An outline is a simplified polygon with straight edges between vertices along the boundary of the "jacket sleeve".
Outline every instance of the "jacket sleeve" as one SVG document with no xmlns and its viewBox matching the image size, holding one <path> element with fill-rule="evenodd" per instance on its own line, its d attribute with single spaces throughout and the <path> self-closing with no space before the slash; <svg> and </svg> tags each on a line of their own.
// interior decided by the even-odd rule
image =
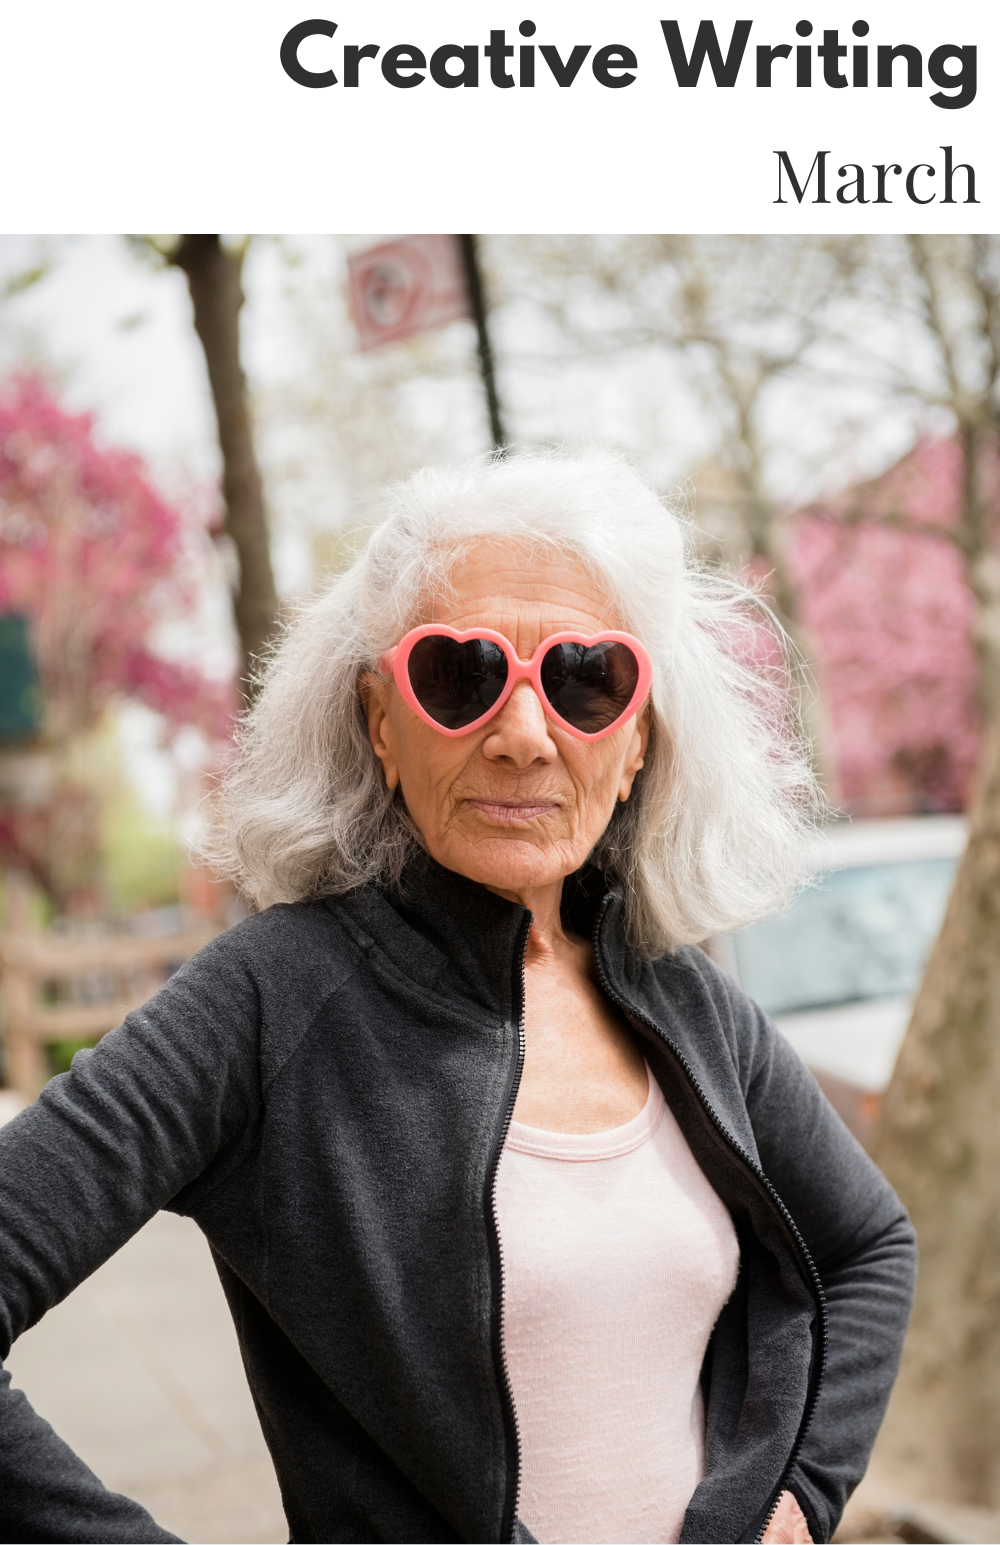
<svg viewBox="0 0 1000 1545">
<path fill-rule="evenodd" d="M 69 1072 L 52 1080 L 35 1103 L 0 1130 L 0 1358 L 6 1358 L 12 1342 L 126 1242 L 149 1218 L 236 1141 L 252 1119 L 259 1097 L 257 1046 L 259 1009 L 251 976 L 229 934 L 213 942 L 172 977 L 160 992 L 91 1050 L 77 1054 Z M 34 1411 L 0 1364 L 0 1539 L 7 1541 L 174 1541 L 136 1502 L 110 1492 Z"/>
<path fill-rule="evenodd" d="M 749 1016 L 739 1055 L 747 1102 L 762 1167 L 788 1209 L 815 1262 L 826 1297 L 828 1317 L 826 1365 L 817 1405 L 788 1485 L 800 1502 L 815 1540 L 829 1540 L 847 1500 L 863 1474 L 895 1380 L 912 1301 L 916 1267 L 916 1239 L 907 1214 L 891 1187 L 833 1110 L 799 1057 L 761 1010 L 740 995 L 742 1015 Z"/>
</svg>

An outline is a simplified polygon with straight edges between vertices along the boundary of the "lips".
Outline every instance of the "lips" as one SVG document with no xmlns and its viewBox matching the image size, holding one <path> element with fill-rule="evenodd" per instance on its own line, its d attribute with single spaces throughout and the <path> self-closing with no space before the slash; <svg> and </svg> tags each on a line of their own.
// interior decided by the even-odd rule
<svg viewBox="0 0 1000 1545">
<path fill-rule="evenodd" d="M 467 798 L 466 803 L 488 819 L 499 825 L 518 825 L 551 814 L 560 808 L 555 801 L 514 802 L 510 801 L 493 801 L 485 799 Z"/>
</svg>

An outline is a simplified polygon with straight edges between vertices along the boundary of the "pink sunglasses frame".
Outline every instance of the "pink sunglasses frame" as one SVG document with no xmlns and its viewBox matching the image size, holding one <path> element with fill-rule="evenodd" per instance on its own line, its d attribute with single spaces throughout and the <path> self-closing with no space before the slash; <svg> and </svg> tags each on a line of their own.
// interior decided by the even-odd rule
<svg viewBox="0 0 1000 1545">
<path fill-rule="evenodd" d="M 385 652 L 379 662 L 380 673 L 392 675 L 405 703 L 425 722 L 442 735 L 455 738 L 471 733 L 497 714 L 509 698 L 518 682 L 525 679 L 530 682 L 547 716 L 557 725 L 575 738 L 585 741 L 597 741 L 610 734 L 645 702 L 652 682 L 653 670 L 649 655 L 641 643 L 630 634 L 609 630 L 592 635 L 569 631 L 556 632 L 540 643 L 529 661 L 521 661 L 507 637 L 487 628 L 458 631 L 444 624 L 425 624 L 410 630 L 395 647 Z M 502 649 L 508 661 L 508 679 L 497 701 L 485 714 L 459 729 L 448 729 L 439 724 L 419 703 L 409 679 L 408 664 L 411 650 L 422 638 L 443 636 L 460 643 L 480 638 L 492 642 Z M 637 685 L 628 705 L 609 725 L 594 733 L 582 732 L 560 716 L 546 697 L 541 680 L 541 666 L 546 653 L 555 646 L 565 642 L 591 647 L 602 642 L 618 642 L 629 648 L 635 657 L 639 670 Z"/>
</svg>

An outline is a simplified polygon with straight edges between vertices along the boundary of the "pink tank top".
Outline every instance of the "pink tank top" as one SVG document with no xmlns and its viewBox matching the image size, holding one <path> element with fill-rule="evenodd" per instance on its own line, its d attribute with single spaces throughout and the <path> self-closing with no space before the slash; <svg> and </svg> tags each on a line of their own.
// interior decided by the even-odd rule
<svg viewBox="0 0 1000 1545">
<path fill-rule="evenodd" d="M 699 1379 L 703 1358 L 717 1316 L 735 1286 L 739 1261 L 737 1238 L 728 1212 L 702 1172 L 651 1074 L 648 1099 L 641 1113 L 624 1126 L 596 1134 L 563 1134 L 512 1123 L 497 1175 L 497 1208 L 504 1266 L 504 1342 L 519 1430 L 521 1457 L 520 1518 L 543 1545 L 677 1541 L 688 1502 L 704 1471 L 704 1416 Z"/>
</svg>

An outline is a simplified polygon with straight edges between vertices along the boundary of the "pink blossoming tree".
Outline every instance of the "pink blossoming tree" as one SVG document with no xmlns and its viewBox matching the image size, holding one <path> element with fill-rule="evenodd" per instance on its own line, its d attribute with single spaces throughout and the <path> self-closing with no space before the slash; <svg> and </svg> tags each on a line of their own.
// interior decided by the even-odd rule
<svg viewBox="0 0 1000 1545">
<path fill-rule="evenodd" d="M 237 701 L 233 682 L 212 679 L 193 665 L 169 658 L 156 641 L 163 626 L 194 617 L 209 543 L 205 511 L 168 502 L 157 492 L 140 458 L 100 443 L 92 416 L 69 414 L 41 380 L 23 377 L 0 391 L 0 612 L 28 616 L 45 707 L 43 738 L 55 768 L 51 795 L 41 802 L 10 806 L 0 814 L 0 857 L 26 865 L 60 905 L 93 867 L 96 828 L 94 799 L 71 778 L 67 760 L 71 745 L 96 726 L 110 703 L 127 699 L 144 703 L 164 716 L 169 728 L 197 725 L 211 741 L 226 741 Z"/>
<path fill-rule="evenodd" d="M 977 696 L 976 610 L 957 541 L 963 465 L 961 449 L 956 440 L 923 441 L 881 478 L 807 511 L 796 519 L 788 563 L 799 595 L 799 618 L 815 642 L 817 674 L 831 724 L 840 800 L 860 815 L 896 814 L 914 810 L 958 810 L 965 804 L 979 753 L 981 712 Z"/>
</svg>

